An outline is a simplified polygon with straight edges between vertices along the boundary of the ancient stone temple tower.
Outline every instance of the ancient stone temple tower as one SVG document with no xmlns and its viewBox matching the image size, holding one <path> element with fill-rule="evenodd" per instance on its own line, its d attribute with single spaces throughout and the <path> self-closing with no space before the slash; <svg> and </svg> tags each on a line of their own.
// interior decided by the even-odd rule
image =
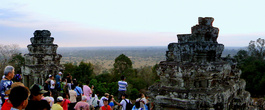
<svg viewBox="0 0 265 110">
<path fill-rule="evenodd" d="M 25 65 L 26 66 L 22 67 L 22 72 L 24 77 L 23 81 L 25 85 L 29 87 L 30 86 L 34 83 L 43 84 L 45 80 L 48 76 L 50 74 L 55 74 L 59 72 L 60 71 L 64 70 L 64 68 L 60 63 L 61 55 L 56 53 L 58 46 L 59 45 L 53 44 L 54 38 L 49 36 L 51 36 L 51 35 L 50 31 L 46 30 L 36 30 L 34 33 L 34 37 L 30 38 L 31 44 L 27 46 L 29 51 L 29 53 L 24 55 L 25 57 Z"/>
<path fill-rule="evenodd" d="M 157 110 L 184 109 L 192 109 L 196 110 L 200 109 L 211 110 L 217 110 L 240 109 L 240 110 L 249 109 L 248 106 L 251 102 L 250 93 L 245 91 L 245 87 L 246 83 L 243 79 L 240 79 L 241 72 L 236 66 L 234 62 L 222 60 L 221 55 L 224 48 L 224 44 L 219 44 L 217 41 L 219 30 L 218 28 L 212 26 L 214 19 L 210 17 L 203 18 L 199 16 L 199 24 L 192 27 L 191 29 L 192 33 L 190 34 L 185 34 L 177 35 L 178 39 L 178 43 L 170 43 L 168 46 L 168 50 L 166 53 L 166 61 L 161 61 L 159 65 L 158 73 L 160 77 L 160 82 L 153 85 L 149 87 L 149 91 L 148 93 L 155 104 Z"/>
</svg>

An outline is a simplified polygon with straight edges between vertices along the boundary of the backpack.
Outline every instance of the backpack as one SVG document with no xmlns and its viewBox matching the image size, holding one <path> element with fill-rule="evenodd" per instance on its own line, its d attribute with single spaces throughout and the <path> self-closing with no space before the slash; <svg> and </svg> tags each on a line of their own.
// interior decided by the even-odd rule
<svg viewBox="0 0 265 110">
<path fill-rule="evenodd" d="M 126 99 L 124 99 L 126 102 L 126 110 L 132 110 L 133 106 L 130 102 L 130 99 L 128 103 Z"/>
</svg>

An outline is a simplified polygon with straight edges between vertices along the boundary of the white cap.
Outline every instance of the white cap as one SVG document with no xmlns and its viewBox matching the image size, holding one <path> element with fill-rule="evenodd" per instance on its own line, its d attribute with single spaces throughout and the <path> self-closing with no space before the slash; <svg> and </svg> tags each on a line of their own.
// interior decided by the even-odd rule
<svg viewBox="0 0 265 110">
<path fill-rule="evenodd" d="M 59 72 L 59 74 L 62 74 L 62 72 Z"/>
<path fill-rule="evenodd" d="M 48 102 L 51 102 L 51 99 L 48 97 L 43 98 Z"/>
<path fill-rule="evenodd" d="M 57 96 L 57 101 L 60 102 L 64 101 L 63 100 L 63 97 L 59 96 L 58 98 Z"/>
<path fill-rule="evenodd" d="M 50 73 L 49 77 L 53 76 L 51 75 Z"/>
<path fill-rule="evenodd" d="M 86 96 L 82 96 L 82 99 L 83 101 L 88 99 L 87 98 Z"/>
</svg>

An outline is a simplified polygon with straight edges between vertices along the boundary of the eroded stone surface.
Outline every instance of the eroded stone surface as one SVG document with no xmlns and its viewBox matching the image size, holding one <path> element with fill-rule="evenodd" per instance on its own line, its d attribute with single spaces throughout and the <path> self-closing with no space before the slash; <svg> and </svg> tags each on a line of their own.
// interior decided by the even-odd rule
<svg viewBox="0 0 265 110">
<path fill-rule="evenodd" d="M 24 55 L 25 57 L 25 65 L 26 66 L 22 67 L 22 71 L 24 78 L 24 84 L 29 87 L 31 85 L 34 83 L 43 84 L 45 79 L 47 79 L 48 75 L 48 74 L 52 74 L 52 75 L 57 73 L 60 71 L 64 70 L 64 68 L 61 64 L 60 66 L 60 60 L 62 57 L 61 55 L 56 53 L 58 46 L 57 44 L 53 44 L 54 38 L 49 36 L 51 36 L 51 35 L 50 31 L 46 30 L 36 30 L 34 33 L 34 37 L 30 38 L 31 44 L 27 46 L 29 51 L 29 53 Z"/>
<path fill-rule="evenodd" d="M 249 109 L 252 102 L 249 92 L 245 91 L 245 87 L 246 83 L 243 79 L 240 79 L 241 71 L 236 67 L 236 63 L 222 59 L 221 56 L 224 46 L 223 44 L 219 44 L 217 41 L 219 30 L 218 28 L 212 26 L 214 19 L 210 17 L 203 18 L 199 16 L 199 24 L 192 27 L 192 34 L 185 34 L 177 35 L 178 39 L 178 43 L 170 43 L 168 46 L 168 50 L 166 53 L 166 61 L 161 61 L 159 68 L 157 71 L 160 78 L 160 82 L 153 85 L 149 87 L 148 93 L 151 98 L 155 104 L 157 110 L 172 109 L 193 109 L 195 110 L 200 109 L 215 110 L 222 109 L 220 110 L 237 109 Z"/>
</svg>

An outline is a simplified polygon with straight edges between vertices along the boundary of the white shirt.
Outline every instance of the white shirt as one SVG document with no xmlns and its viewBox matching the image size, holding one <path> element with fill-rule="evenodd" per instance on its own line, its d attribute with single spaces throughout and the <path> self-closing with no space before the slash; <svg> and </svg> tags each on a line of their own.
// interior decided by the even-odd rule
<svg viewBox="0 0 265 110">
<path fill-rule="evenodd" d="M 71 103 L 75 103 L 76 101 L 77 94 L 76 91 L 72 90 L 69 90 L 70 100 Z"/>
<path fill-rule="evenodd" d="M 92 97 L 91 102 L 91 103 L 94 107 L 98 106 L 97 101 L 98 103 L 98 97 Z"/>
<path fill-rule="evenodd" d="M 50 104 L 51 108 L 54 103 L 54 98 L 50 96 L 49 97 L 51 101 Z"/>
<path fill-rule="evenodd" d="M 119 87 L 118 91 L 126 91 L 126 88 L 128 85 L 126 81 L 118 81 L 118 85 Z"/>
<path fill-rule="evenodd" d="M 100 99 L 99 106 L 100 107 L 104 106 L 103 99 L 109 99 L 104 96 Z"/>
<path fill-rule="evenodd" d="M 129 103 L 132 103 L 129 101 L 129 99 L 126 99 L 124 100 L 124 99 L 120 103 L 122 105 L 122 110 L 126 110 L 126 105 L 127 105 L 127 102 Z M 125 100 L 127 100 L 125 101 Z M 126 102 L 126 101 L 128 101 Z"/>
<path fill-rule="evenodd" d="M 52 84 L 55 84 L 54 80 L 51 80 L 50 83 L 51 84 L 50 88 L 53 89 L 55 88 L 55 85 Z"/>
<path fill-rule="evenodd" d="M 145 98 L 139 98 L 135 100 L 138 101 L 144 101 L 144 103 L 142 102 L 140 102 L 140 107 L 144 109 L 145 109 L 145 106 L 143 105 L 147 104 L 147 99 Z"/>
</svg>

